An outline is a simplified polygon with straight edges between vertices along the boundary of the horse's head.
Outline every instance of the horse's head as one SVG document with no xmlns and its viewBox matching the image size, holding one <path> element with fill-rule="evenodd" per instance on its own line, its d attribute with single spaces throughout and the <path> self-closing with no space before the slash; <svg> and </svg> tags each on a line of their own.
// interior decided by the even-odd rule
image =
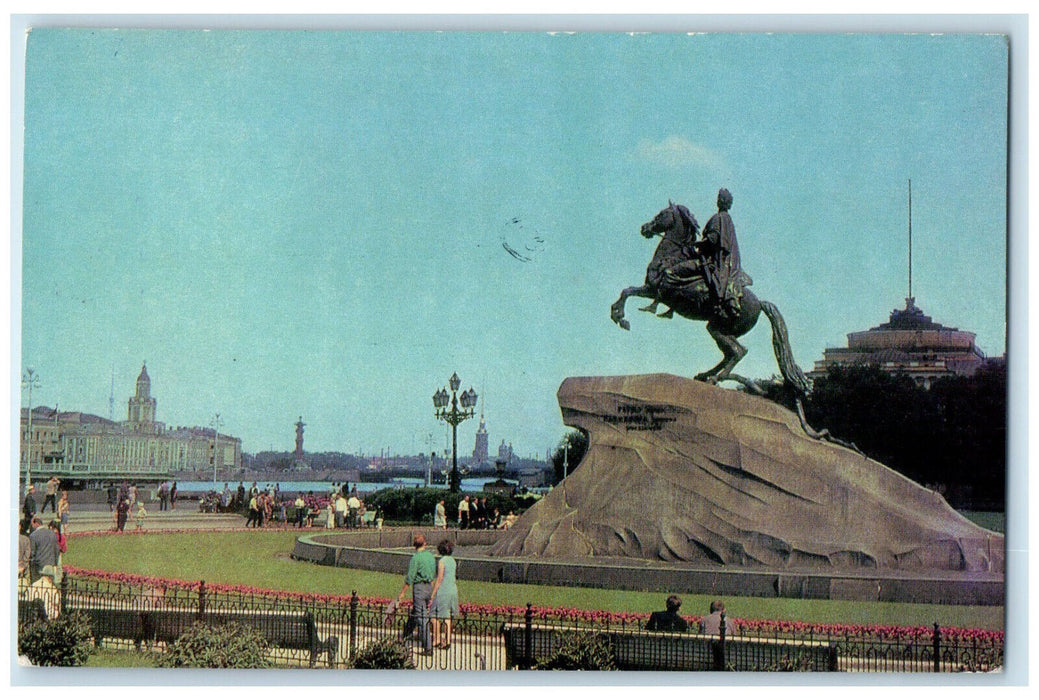
<svg viewBox="0 0 1039 700">
<path fill-rule="evenodd" d="M 699 229 L 695 218 L 685 206 L 675 204 L 669 200 L 668 206 L 660 211 L 652 220 L 642 225 L 640 232 L 645 238 L 651 238 L 656 235 L 663 235 L 667 238 L 681 238 L 683 243 L 688 242 L 684 239 L 694 239 Z"/>
</svg>

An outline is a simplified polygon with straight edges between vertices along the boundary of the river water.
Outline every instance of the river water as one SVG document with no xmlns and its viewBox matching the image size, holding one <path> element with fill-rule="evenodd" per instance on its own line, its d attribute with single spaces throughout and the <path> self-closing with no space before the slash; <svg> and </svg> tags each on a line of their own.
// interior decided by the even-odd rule
<svg viewBox="0 0 1039 700">
<path fill-rule="evenodd" d="M 316 494 L 326 494 L 340 488 L 342 482 L 312 481 L 269 481 L 265 482 L 256 482 L 258 487 L 265 490 L 268 485 L 272 486 L 276 483 L 280 491 L 284 493 L 308 492 L 312 491 Z M 425 486 L 425 480 L 417 477 L 402 477 L 383 482 L 348 482 L 351 489 L 356 486 L 359 493 L 370 493 L 381 489 L 394 488 L 400 489 L 421 487 Z M 235 492 L 239 482 L 218 480 L 217 482 L 209 481 L 177 481 L 178 493 L 204 493 L 210 491 L 222 491 L 225 483 Z M 481 492 L 486 483 L 495 481 L 496 477 L 462 478 L 460 484 L 462 492 Z M 506 483 L 518 485 L 518 480 L 505 479 Z M 242 482 L 247 490 L 251 487 L 252 481 Z M 445 484 L 434 484 L 434 487 L 447 488 Z"/>
</svg>

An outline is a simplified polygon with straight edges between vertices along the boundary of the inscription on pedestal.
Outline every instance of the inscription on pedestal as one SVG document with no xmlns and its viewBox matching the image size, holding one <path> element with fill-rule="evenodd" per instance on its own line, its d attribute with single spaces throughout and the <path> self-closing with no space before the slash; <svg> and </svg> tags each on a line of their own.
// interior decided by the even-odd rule
<svg viewBox="0 0 1039 700">
<path fill-rule="evenodd" d="M 688 409 L 671 405 L 630 403 L 619 403 L 615 415 L 607 415 L 602 417 L 606 423 L 624 426 L 626 431 L 658 431 L 664 426 L 677 420 L 676 416 L 682 414 L 689 413 Z"/>
</svg>

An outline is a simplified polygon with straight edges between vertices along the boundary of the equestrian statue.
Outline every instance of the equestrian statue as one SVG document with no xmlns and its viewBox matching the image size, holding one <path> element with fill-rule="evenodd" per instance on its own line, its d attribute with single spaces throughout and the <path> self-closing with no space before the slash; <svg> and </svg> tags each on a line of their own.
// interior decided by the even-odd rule
<svg viewBox="0 0 1039 700">
<path fill-rule="evenodd" d="M 753 281 L 741 268 L 734 226 L 729 212 L 733 199 L 728 190 L 723 188 L 718 193 L 718 212 L 709 219 L 700 238 L 698 223 L 686 207 L 671 202 L 652 219 L 641 227 L 641 233 L 645 238 L 662 237 L 648 267 L 644 285 L 625 288 L 611 307 L 611 319 L 625 330 L 630 330 L 630 324 L 625 318 L 625 302 L 631 295 L 652 299 L 651 303 L 639 310 L 655 313 L 661 303 L 669 308 L 658 315 L 662 318 L 672 318 L 674 314 L 691 320 L 707 322 L 707 330 L 721 351 L 723 359 L 712 368 L 695 376 L 697 380 L 713 384 L 725 381 L 736 381 L 758 395 L 765 393 L 754 382 L 732 372 L 748 351 L 737 339 L 752 330 L 763 310 L 771 324 L 774 353 L 786 388 L 794 397 L 800 422 L 806 433 L 815 438 L 828 440 L 858 450 L 854 446 L 833 438 L 826 430 L 816 431 L 807 424 L 802 401 L 811 389 L 809 381 L 794 360 L 784 319 L 775 305 L 757 297 L 749 288 Z"/>
</svg>

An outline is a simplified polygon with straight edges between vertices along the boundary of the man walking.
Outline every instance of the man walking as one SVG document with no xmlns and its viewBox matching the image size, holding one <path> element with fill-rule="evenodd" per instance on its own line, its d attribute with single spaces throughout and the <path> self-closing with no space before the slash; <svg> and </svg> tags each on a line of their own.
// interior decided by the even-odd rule
<svg viewBox="0 0 1039 700">
<path fill-rule="evenodd" d="M 60 481 L 56 476 L 52 476 L 46 483 L 45 498 L 44 502 L 40 510 L 41 515 L 46 512 L 46 506 L 50 505 L 53 513 L 57 513 L 57 493 Z"/>
<path fill-rule="evenodd" d="M 22 508 L 22 522 L 29 528 L 37 511 L 37 507 L 35 497 L 35 489 L 34 485 L 30 483 L 26 488 L 26 492 Z"/>
<path fill-rule="evenodd" d="M 402 602 L 409 586 L 412 586 L 412 597 L 413 609 L 404 630 L 404 638 L 409 637 L 417 624 L 423 649 L 422 655 L 432 655 L 432 642 L 430 624 L 429 607 L 432 591 L 432 583 L 436 576 L 436 563 L 433 554 L 426 550 L 426 540 L 420 532 L 413 536 L 413 545 L 415 552 L 411 558 L 403 587 L 397 599 L 398 604 Z"/>
<path fill-rule="evenodd" d="M 42 571 L 45 566 L 57 567 L 59 550 L 57 534 L 48 527 L 44 527 L 40 516 L 36 515 L 32 519 L 32 532 L 29 537 L 30 543 L 29 569 L 30 575 L 30 584 L 35 583 L 42 575 Z"/>
</svg>

